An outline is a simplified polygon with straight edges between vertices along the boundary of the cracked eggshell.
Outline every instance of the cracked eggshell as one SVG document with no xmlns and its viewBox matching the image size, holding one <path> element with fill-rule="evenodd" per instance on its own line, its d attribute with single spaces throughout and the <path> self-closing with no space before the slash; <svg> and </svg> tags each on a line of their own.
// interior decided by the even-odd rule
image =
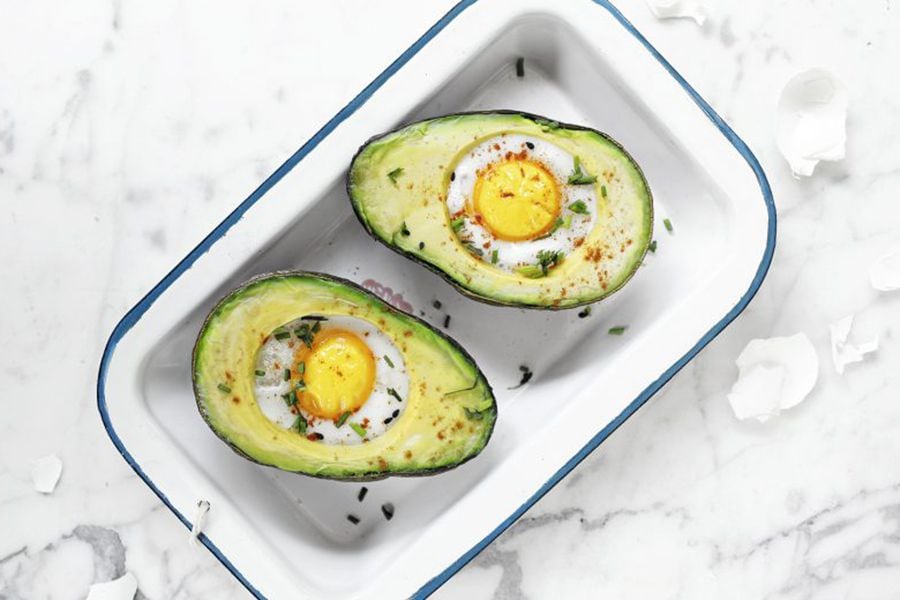
<svg viewBox="0 0 900 600">
<path fill-rule="evenodd" d="M 848 107 L 848 95 L 844 84 L 832 74 L 822 69 L 811 69 L 794 76 L 783 88 L 777 107 L 776 142 L 779 150 L 788 162 L 795 177 L 811 175 L 820 160 L 834 161 L 842 159 L 845 153 L 846 133 L 846 119 Z"/>
<path fill-rule="evenodd" d="M 137 590 L 137 581 L 133 574 L 127 573 L 120 578 L 110 581 L 91 585 L 86 600 L 133 600 Z"/>
<path fill-rule="evenodd" d="M 199 545 L 198 538 L 204 527 L 208 513 L 210 509 L 210 503 L 205 500 L 200 500 L 197 505 L 197 510 L 195 514 L 191 531 L 189 537 L 189 541 L 192 545 L 197 546 Z"/>
<path fill-rule="evenodd" d="M 853 320 L 852 314 L 830 325 L 830 331 L 832 358 L 837 373 L 842 375 L 847 365 L 863 361 L 865 355 L 877 350 L 879 342 L 877 337 L 859 344 L 847 343 Z"/>
<path fill-rule="evenodd" d="M 873 288 L 879 291 L 894 291 L 900 289 L 900 245 L 890 252 L 879 258 L 876 262 L 872 264 L 869 270 L 869 276 L 870 282 Z"/>
<path fill-rule="evenodd" d="M 685 18 L 689 18 L 695 21 L 698 25 L 702 27 L 706 20 L 707 16 L 705 8 L 701 3 L 694 0 L 646 0 L 647 5 L 654 16 L 658 19 Z"/>
<path fill-rule="evenodd" d="M 763 422 L 785 410 L 801 403 L 814 387 L 818 374 L 818 358 L 811 342 L 805 334 L 799 333 L 792 336 L 751 340 L 736 361 L 739 371 L 739 376 L 727 398 L 737 418 L 741 420 L 753 418 Z"/>
<path fill-rule="evenodd" d="M 35 460 L 32 464 L 32 480 L 34 489 L 40 493 L 49 494 L 53 492 L 60 478 L 62 470 L 62 462 L 60 458 L 55 455 L 50 455 Z"/>
</svg>

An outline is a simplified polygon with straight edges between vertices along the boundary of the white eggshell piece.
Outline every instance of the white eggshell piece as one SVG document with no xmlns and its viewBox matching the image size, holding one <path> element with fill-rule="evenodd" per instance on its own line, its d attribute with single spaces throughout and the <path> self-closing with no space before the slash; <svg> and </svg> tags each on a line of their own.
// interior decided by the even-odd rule
<svg viewBox="0 0 900 600">
<path fill-rule="evenodd" d="M 120 578 L 107 582 L 90 585 L 88 596 L 86 600 L 133 600 L 137 590 L 137 581 L 133 574 L 127 573 Z"/>
<path fill-rule="evenodd" d="M 788 162 L 795 177 L 811 176 L 819 160 L 836 161 L 844 158 L 846 138 L 846 121 L 848 106 L 848 94 L 842 82 L 829 72 L 821 69 L 811 69 L 794 76 L 782 90 L 777 109 L 776 142 L 779 150 Z"/>
<path fill-rule="evenodd" d="M 699 26 L 703 26 L 707 17 L 706 11 L 702 3 L 692 0 L 646 0 L 648 6 L 653 15 L 658 19 L 685 18 L 689 18 L 695 21 Z"/>
<path fill-rule="evenodd" d="M 849 315 L 830 325 L 831 350 L 834 365 L 837 373 L 842 375 L 847 365 L 863 361 L 865 355 L 877 350 L 879 342 L 877 337 L 859 344 L 847 343 L 853 320 L 853 315 Z"/>
<path fill-rule="evenodd" d="M 739 369 L 739 376 L 727 398 L 737 418 L 741 420 L 752 418 L 762 422 L 802 402 L 814 387 L 818 374 L 818 358 L 810 340 L 805 334 L 799 333 L 792 336 L 752 340 L 741 353 L 736 362 Z"/>
<path fill-rule="evenodd" d="M 210 503 L 205 500 L 200 500 L 197 505 L 197 509 L 194 516 L 192 528 L 189 537 L 189 542 L 196 547 L 198 544 L 198 538 L 203 529 L 210 507 Z"/>
<path fill-rule="evenodd" d="M 60 478 L 62 470 L 62 462 L 60 458 L 55 455 L 50 455 L 35 460 L 32 464 L 32 481 L 35 490 L 41 493 L 48 494 L 53 492 Z"/>
</svg>

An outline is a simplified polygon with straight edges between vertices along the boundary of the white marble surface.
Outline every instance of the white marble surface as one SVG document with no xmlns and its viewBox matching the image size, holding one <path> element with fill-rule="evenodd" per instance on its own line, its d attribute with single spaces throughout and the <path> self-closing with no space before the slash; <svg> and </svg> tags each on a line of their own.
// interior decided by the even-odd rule
<svg viewBox="0 0 900 600">
<path fill-rule="evenodd" d="M 710 21 L 701 29 L 688 21 L 656 22 L 640 0 L 622 0 L 620 7 L 748 142 L 769 173 L 779 211 L 778 250 L 767 280 L 748 310 L 595 453 L 435 595 L 441 598 L 767 598 L 783 600 L 900 598 L 900 293 L 876 293 L 867 284 L 865 268 L 900 238 L 900 7 L 890 0 L 721 2 L 710 5 Z M 0 19 L 0 348 L 0 598 L 84 599 L 89 584 L 132 571 L 139 581 L 138 599 L 243 598 L 248 594 L 211 555 L 186 544 L 187 533 L 118 456 L 102 428 L 95 406 L 95 373 L 105 339 L 118 318 L 246 194 L 452 4 L 448 2 L 195 2 L 108 0 L 66 2 L 4 3 Z M 848 158 L 796 182 L 773 144 L 774 111 L 780 86 L 795 72 L 814 65 L 829 68 L 845 79 L 850 95 Z M 749 339 L 802 331 L 811 336 L 821 362 L 820 380 L 807 402 L 763 426 L 737 422 L 724 399 L 737 372 L 733 361 Z M 837 376 L 830 364 L 827 324 L 849 313 L 857 313 L 856 334 L 881 334 L 882 345 L 875 356 Z M 32 491 L 29 462 L 50 452 L 66 463 L 60 485 L 49 497 Z"/>
</svg>

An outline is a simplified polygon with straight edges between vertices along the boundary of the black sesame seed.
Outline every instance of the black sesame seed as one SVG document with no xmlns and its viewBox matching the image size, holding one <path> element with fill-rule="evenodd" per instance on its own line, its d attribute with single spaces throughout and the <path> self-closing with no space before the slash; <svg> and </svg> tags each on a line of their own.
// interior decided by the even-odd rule
<svg viewBox="0 0 900 600">
<path fill-rule="evenodd" d="M 389 417 L 383 420 L 383 424 L 386 425 L 390 424 L 393 420 L 393 417 Z"/>
<path fill-rule="evenodd" d="M 381 506 L 382 512 L 386 520 L 390 520 L 393 518 L 395 511 L 394 507 L 392 503 L 386 503 Z"/>
<path fill-rule="evenodd" d="M 588 317 L 591 313 L 591 307 L 589 306 L 583 309 L 583 310 L 579 312 L 577 316 L 580 318 L 584 318 Z"/>
<path fill-rule="evenodd" d="M 425 248 L 425 243 L 422 241 L 420 241 L 418 245 L 419 249 L 422 250 Z"/>
<path fill-rule="evenodd" d="M 450 179 L 451 182 L 455 180 L 455 172 L 451 172 Z"/>
<path fill-rule="evenodd" d="M 450 320 L 451 320 L 451 316 L 448 314 L 447 316 L 446 314 L 444 321 L 443 326 L 445 329 L 449 328 Z"/>
<path fill-rule="evenodd" d="M 533 143 L 531 142 L 526 142 L 526 147 L 527 145 L 528 149 L 533 150 L 535 147 Z"/>
<path fill-rule="evenodd" d="M 360 519 L 356 516 L 352 514 L 348 514 L 346 518 L 351 523 L 355 525 L 357 525 L 360 521 Z"/>
<path fill-rule="evenodd" d="M 396 418 L 398 417 L 400 412 L 399 409 L 395 409 L 392 414 L 392 418 Z"/>
<path fill-rule="evenodd" d="M 357 496 L 359 502 L 363 501 L 368 491 L 368 489 L 364 486 L 360 488 L 360 489 Z"/>
<path fill-rule="evenodd" d="M 524 77 L 525 72 L 524 69 L 524 57 L 519 57 L 516 61 L 516 74 L 518 78 Z"/>
<path fill-rule="evenodd" d="M 442 308 L 442 304 L 440 301 L 436 300 L 434 300 L 432 304 L 435 309 L 439 310 Z"/>
</svg>

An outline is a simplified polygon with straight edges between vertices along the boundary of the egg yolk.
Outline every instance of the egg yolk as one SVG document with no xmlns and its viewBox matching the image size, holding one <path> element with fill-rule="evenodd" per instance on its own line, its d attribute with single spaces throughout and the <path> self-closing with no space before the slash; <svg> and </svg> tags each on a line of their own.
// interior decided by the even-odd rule
<svg viewBox="0 0 900 600">
<path fill-rule="evenodd" d="M 296 364 L 291 376 L 303 381 L 305 388 L 297 394 L 300 407 L 308 413 L 318 418 L 332 420 L 337 419 L 346 412 L 354 412 L 365 403 L 373 391 L 376 371 L 375 359 L 368 345 L 357 334 L 344 330 L 330 329 L 317 334 L 310 349 L 303 344 L 295 356 Z M 298 370 L 301 362 L 303 364 L 302 373 Z"/>
<path fill-rule="evenodd" d="M 491 165 L 477 176 L 473 194 L 473 208 L 482 218 L 482 223 L 496 238 L 512 241 L 521 241 L 535 239 L 550 230 L 557 218 L 561 209 L 560 192 L 556 180 L 543 166 L 533 161 L 521 159 L 511 159 Z"/>
</svg>

